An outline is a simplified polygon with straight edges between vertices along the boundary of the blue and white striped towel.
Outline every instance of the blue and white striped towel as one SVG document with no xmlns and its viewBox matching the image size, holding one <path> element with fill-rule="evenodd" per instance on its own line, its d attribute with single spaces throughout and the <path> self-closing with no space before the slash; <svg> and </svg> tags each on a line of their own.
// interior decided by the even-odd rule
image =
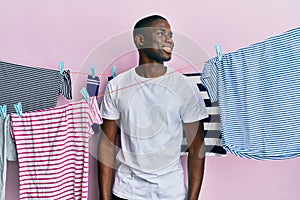
<svg viewBox="0 0 300 200">
<path fill-rule="evenodd" d="M 300 28 L 295 28 L 282 34 L 231 53 L 225 54 L 221 62 L 216 58 L 211 59 L 206 62 L 201 78 L 203 84 L 207 88 L 212 101 L 218 100 L 221 114 L 222 130 L 222 140 L 224 148 L 228 151 L 241 157 L 264 160 L 276 160 L 292 158 L 300 155 Z"/>
</svg>

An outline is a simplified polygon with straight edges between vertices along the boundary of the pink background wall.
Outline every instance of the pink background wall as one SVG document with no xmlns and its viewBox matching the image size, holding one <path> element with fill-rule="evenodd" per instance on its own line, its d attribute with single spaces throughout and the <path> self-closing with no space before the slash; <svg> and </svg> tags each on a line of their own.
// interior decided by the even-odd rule
<svg viewBox="0 0 300 200">
<path fill-rule="evenodd" d="M 173 60 L 168 64 L 172 67 L 179 68 L 192 64 L 204 62 L 207 58 L 216 56 L 214 46 L 216 42 L 221 43 L 223 52 L 230 52 L 296 27 L 300 26 L 300 0 L 294 0 L 262 0 L 242 1 L 238 0 L 218 1 L 214 0 L 206 1 L 197 0 L 187 1 L 136 1 L 132 0 L 122 1 L 101 1 L 63 0 L 40 1 L 29 0 L 23 1 L 9 0 L 0 0 L 0 60 L 20 64 L 39 67 L 57 69 L 60 61 L 64 61 L 67 69 L 75 72 L 89 73 L 91 64 L 96 65 L 96 73 L 110 73 L 112 65 L 117 64 L 119 73 L 136 65 L 136 57 L 129 33 L 137 20 L 149 14 L 156 13 L 167 17 L 179 39 Z M 226 158 L 207 157 L 205 177 L 200 197 L 203 200 L 229 199 L 234 200 L 267 200 L 300 200 L 299 184 L 300 176 L 299 170 L 300 158 L 281 161 L 257 161 L 238 158 L 229 154 Z M 18 166 L 16 162 L 9 162 L 8 167 L 6 199 L 11 200 L 18 199 Z M 97 135 L 91 142 L 91 158 L 89 199 L 98 199 L 96 162 L 94 158 Z M 72 74 L 74 101 L 81 98 L 79 91 L 86 83 L 86 75 L 80 75 Z M 201 63 L 188 70 L 197 72 L 201 71 Z M 65 104 L 66 100 L 60 97 L 59 104 Z M 184 46 L 191 42 L 192 49 Z M 199 55 L 199 61 L 194 57 Z M 182 53 L 182 49 L 189 53 Z M 107 77 L 102 77 L 104 81 Z"/>
</svg>

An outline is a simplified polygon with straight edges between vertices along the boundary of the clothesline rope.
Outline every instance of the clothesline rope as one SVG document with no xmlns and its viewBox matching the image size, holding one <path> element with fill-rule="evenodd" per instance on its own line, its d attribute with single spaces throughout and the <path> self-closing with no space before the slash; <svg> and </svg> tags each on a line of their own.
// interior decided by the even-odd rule
<svg viewBox="0 0 300 200">
<path fill-rule="evenodd" d="M 113 90 L 109 92 L 101 94 L 100 94 L 95 98 L 99 98 L 112 93 L 117 92 L 121 90 L 136 86 L 143 83 L 150 81 L 156 78 L 158 77 L 156 77 L 154 78 L 150 78 L 146 80 L 139 82 L 138 83 L 126 86 L 123 87 L 116 90 Z M 177 72 L 187 69 L 191 68 L 200 64 L 204 64 L 205 63 L 201 62 L 200 63 L 184 67 L 177 69 L 171 72 L 167 73 L 161 76 L 166 76 L 171 74 Z"/>
<path fill-rule="evenodd" d="M 179 71 L 183 69 L 190 68 L 194 67 L 200 64 L 204 64 L 206 62 L 199 62 L 199 63 L 191 65 L 186 67 L 180 68 L 177 70 L 175 71 Z M 70 74 L 86 75 L 91 75 L 91 73 L 83 72 L 70 71 Z M 97 76 L 102 77 L 100 76 L 108 77 L 112 76 L 112 74 L 94 74 Z"/>
</svg>

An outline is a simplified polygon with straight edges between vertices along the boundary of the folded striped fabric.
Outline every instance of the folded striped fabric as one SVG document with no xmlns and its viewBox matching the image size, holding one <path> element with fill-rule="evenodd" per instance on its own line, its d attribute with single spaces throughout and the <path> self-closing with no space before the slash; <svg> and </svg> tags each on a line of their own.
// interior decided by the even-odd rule
<svg viewBox="0 0 300 200">
<path fill-rule="evenodd" d="M 0 105 L 7 104 L 7 114 L 15 113 L 14 105 L 21 101 L 22 105 L 23 112 L 27 112 L 51 108 L 56 106 L 58 97 L 60 93 L 64 95 L 67 99 L 72 99 L 72 91 L 70 74 L 67 70 L 61 75 L 59 71 L 50 69 L 38 68 L 14 64 L 0 61 Z"/>
<path fill-rule="evenodd" d="M 202 84 L 200 78 L 200 73 L 194 73 L 190 74 L 185 74 L 183 75 L 187 76 L 188 80 L 196 84 L 197 84 L 203 99 L 204 100 L 209 117 L 203 120 L 204 126 L 204 134 L 205 138 L 204 139 L 206 150 L 206 155 L 209 156 L 226 156 L 226 150 L 222 147 L 221 134 L 220 115 L 219 111 L 218 102 L 211 103 L 206 89 Z M 188 152 L 188 147 L 186 138 L 184 136 L 182 143 L 182 152 Z"/>
<path fill-rule="evenodd" d="M 218 100 L 220 108 L 222 127 L 222 142 L 225 149 L 235 155 L 246 158 L 265 160 L 278 160 L 296 157 L 300 155 L 300 27 L 288 31 L 280 35 L 272 37 L 266 40 L 224 55 L 221 62 L 216 58 L 208 60 L 205 65 L 201 77 L 202 82 L 207 89 L 212 101 Z"/>
</svg>

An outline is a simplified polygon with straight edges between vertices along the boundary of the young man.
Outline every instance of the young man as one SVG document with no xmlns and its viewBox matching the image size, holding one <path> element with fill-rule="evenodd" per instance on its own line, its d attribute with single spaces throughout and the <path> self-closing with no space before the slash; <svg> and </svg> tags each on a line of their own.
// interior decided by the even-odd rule
<svg viewBox="0 0 300 200">
<path fill-rule="evenodd" d="M 167 20 L 161 16 L 153 15 L 140 20 L 134 27 L 134 41 L 139 53 L 139 66 L 121 74 L 109 82 L 100 108 L 104 122 L 102 126 L 102 134 L 99 145 L 99 174 L 100 196 L 101 200 L 120 199 L 141 200 L 160 199 L 173 200 L 181 200 L 185 199 L 194 200 L 198 199 L 203 177 L 205 152 L 203 137 L 203 126 L 200 120 L 208 116 L 201 96 L 197 87 L 189 83 L 183 75 L 168 67 L 164 66 L 164 61 L 170 61 L 174 45 L 171 28 Z M 184 173 L 180 158 L 181 143 L 183 135 L 183 126 L 184 124 L 189 144 L 189 154 L 188 159 L 189 181 L 187 192 L 184 180 Z M 121 132 L 121 148 L 117 149 L 115 145 L 119 125 Z"/>
</svg>

